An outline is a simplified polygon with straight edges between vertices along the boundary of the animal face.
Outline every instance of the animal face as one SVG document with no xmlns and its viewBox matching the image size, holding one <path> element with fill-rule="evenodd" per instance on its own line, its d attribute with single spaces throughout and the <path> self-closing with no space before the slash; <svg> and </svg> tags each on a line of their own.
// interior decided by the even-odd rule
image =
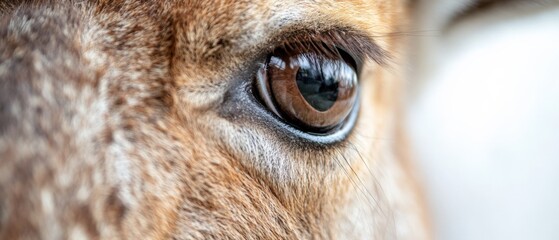
<svg viewBox="0 0 559 240">
<path fill-rule="evenodd" d="M 241 239 L 326 239 L 419 239 L 425 237 L 420 204 L 407 168 L 404 133 L 400 128 L 398 110 L 401 83 L 397 75 L 399 40 L 389 35 L 402 30 L 406 10 L 404 1 L 184 1 L 83 1 L 62 4 L 49 1 L 13 2 L 1 3 L 0 52 L 0 154 L 3 160 L 0 169 L 0 236 L 7 239 L 24 238 Z"/>
</svg>

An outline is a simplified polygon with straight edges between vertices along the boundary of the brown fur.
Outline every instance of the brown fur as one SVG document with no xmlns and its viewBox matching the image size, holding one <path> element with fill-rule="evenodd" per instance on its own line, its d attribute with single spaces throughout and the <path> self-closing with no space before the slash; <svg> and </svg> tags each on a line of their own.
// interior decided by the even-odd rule
<svg viewBox="0 0 559 240">
<path fill-rule="evenodd" d="M 325 146 L 292 140 L 270 128 L 238 101 L 231 91 L 239 79 L 247 78 L 247 69 L 254 69 L 258 57 L 273 49 L 273 43 L 286 34 L 297 31 L 324 31 L 334 28 L 350 28 L 368 35 L 382 48 L 397 57 L 398 41 L 382 36 L 399 31 L 406 14 L 403 1 L 218 1 L 116 1 L 60 2 L 53 1 L 16 1 L 0 3 L 0 157 L 0 239 L 31 238 L 56 239 L 60 238 L 201 239 L 358 239 L 426 239 L 420 203 L 404 163 L 396 158 L 401 137 L 398 113 L 400 86 L 395 67 L 387 70 L 368 62 L 361 81 L 363 94 L 360 118 L 354 132 L 343 142 Z"/>
</svg>

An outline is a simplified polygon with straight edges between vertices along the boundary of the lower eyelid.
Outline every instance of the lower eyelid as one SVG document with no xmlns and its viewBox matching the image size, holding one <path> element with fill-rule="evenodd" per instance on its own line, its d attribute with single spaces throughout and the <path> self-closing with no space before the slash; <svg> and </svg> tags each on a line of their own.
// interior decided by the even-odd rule
<svg viewBox="0 0 559 240">
<path fill-rule="evenodd" d="M 357 76 L 354 65 L 355 61 L 351 59 L 347 60 L 341 56 L 341 51 L 334 51 L 323 43 L 309 42 L 283 46 L 277 48 L 270 55 L 267 62 L 256 75 L 256 87 L 258 96 L 269 110 L 286 122 L 301 130 L 311 133 L 329 133 L 341 124 L 345 124 L 345 120 L 354 105 L 355 97 L 355 90 L 359 87 L 357 83 Z M 325 47 L 311 51 L 315 48 L 298 48 L 293 46 L 320 45 Z M 308 74 L 301 75 L 301 71 Z M 333 92 L 336 97 L 331 97 Z"/>
<path fill-rule="evenodd" d="M 257 127 L 269 133 L 269 136 L 273 138 L 273 141 L 279 141 L 284 143 L 291 147 L 310 148 L 315 148 L 320 151 L 323 148 L 328 148 L 344 142 L 352 132 L 354 126 L 358 120 L 360 100 L 358 100 L 347 120 L 347 124 L 344 124 L 339 130 L 332 134 L 326 135 L 313 135 L 306 133 L 286 124 L 279 118 L 267 110 L 265 106 L 260 103 L 253 93 L 252 81 L 235 81 L 229 88 L 225 95 L 224 100 L 218 110 L 217 114 L 222 118 L 226 119 L 236 125 L 243 128 L 253 128 Z"/>
</svg>

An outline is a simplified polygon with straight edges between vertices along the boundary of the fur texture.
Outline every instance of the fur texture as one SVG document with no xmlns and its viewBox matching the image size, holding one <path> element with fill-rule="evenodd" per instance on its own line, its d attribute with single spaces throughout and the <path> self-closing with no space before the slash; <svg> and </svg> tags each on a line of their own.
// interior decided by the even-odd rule
<svg viewBox="0 0 559 240">
<path fill-rule="evenodd" d="M 405 24 L 406 10 L 403 1 L 221 1 L 217 0 L 199 1 L 101 1 L 5 1 L 0 4 L 0 157 L 0 238 L 85 239 L 360 239 L 422 239 L 427 237 L 420 201 L 408 170 L 399 118 L 400 81 L 394 68 L 384 69 L 371 62 L 367 63 L 361 78 L 362 104 L 357 127 L 347 139 L 335 144 L 308 143 L 272 127 L 265 115 L 242 91 L 243 83 L 251 82 L 259 58 L 273 49 L 275 42 L 286 34 L 303 31 L 318 32 L 336 28 L 350 28 L 368 35 L 386 52 L 397 57 L 398 39 L 386 37 Z"/>
</svg>

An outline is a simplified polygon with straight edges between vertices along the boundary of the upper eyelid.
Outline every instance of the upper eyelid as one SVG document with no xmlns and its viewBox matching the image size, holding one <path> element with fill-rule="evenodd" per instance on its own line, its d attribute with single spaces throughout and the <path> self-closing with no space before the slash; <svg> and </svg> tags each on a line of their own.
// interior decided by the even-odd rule
<svg viewBox="0 0 559 240">
<path fill-rule="evenodd" d="M 361 31 L 350 29 L 331 29 L 329 30 L 320 31 L 310 30 L 301 30 L 281 33 L 270 41 L 269 46 L 273 46 L 272 50 L 277 47 L 287 44 L 291 44 L 305 42 L 322 42 L 333 45 L 340 48 L 360 60 L 371 59 L 379 64 L 383 65 L 389 62 L 391 58 L 387 51 L 380 46 L 370 37 Z"/>
</svg>

